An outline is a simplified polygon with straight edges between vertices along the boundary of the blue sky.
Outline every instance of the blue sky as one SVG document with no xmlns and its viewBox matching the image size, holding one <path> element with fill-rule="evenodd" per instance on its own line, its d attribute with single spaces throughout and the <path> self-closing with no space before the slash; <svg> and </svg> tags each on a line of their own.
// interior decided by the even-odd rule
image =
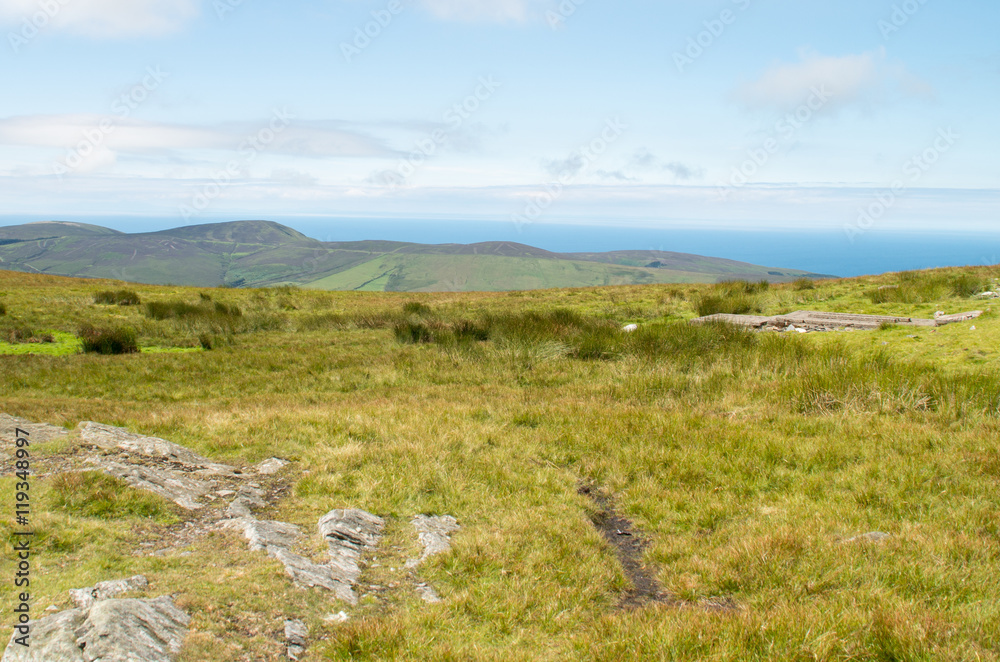
<svg viewBox="0 0 1000 662">
<path fill-rule="evenodd" d="M 258 0 L 0 0 L 0 213 L 6 217 L 137 216 L 176 217 L 176 225 L 245 218 L 342 216 L 697 228 L 887 229 L 994 230 L 1000 217 L 1000 132 L 995 121 L 1000 100 L 1000 3 L 983 0 L 627 0 L 307 0 L 278 3 Z"/>
</svg>

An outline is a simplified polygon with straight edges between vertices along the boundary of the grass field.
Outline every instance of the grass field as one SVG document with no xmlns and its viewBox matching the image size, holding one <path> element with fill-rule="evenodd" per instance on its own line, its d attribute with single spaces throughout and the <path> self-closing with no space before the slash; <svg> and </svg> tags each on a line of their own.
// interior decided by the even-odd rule
<svg viewBox="0 0 1000 662">
<path fill-rule="evenodd" d="M 311 627 L 307 660 L 880 660 L 1000 660 L 1000 322 L 988 303 L 969 297 L 1000 278 L 1000 268 L 980 268 L 745 288 L 705 285 L 656 285 L 501 293 L 413 294 L 133 286 L 144 305 L 95 305 L 94 294 L 123 284 L 0 272 L 0 332 L 23 327 L 69 342 L 83 324 L 130 327 L 143 351 L 121 356 L 58 352 L 0 356 L 0 411 L 71 428 L 90 419 L 173 440 L 215 460 L 245 466 L 274 455 L 294 461 L 283 475 L 285 495 L 261 514 L 315 532 L 316 520 L 332 508 L 361 508 L 387 518 L 386 539 L 363 571 L 357 608 L 291 585 L 278 562 L 250 550 L 234 532 L 207 532 L 160 556 L 149 555 L 184 526 L 188 513 L 94 475 L 70 479 L 57 473 L 34 478 L 34 614 L 69 605 L 66 590 L 141 573 L 150 579 L 149 595 L 173 594 L 193 618 L 182 661 L 282 660 L 283 618 L 301 618 Z M 727 306 L 739 295 L 767 315 L 803 309 L 931 317 L 935 311 L 986 310 L 976 321 L 932 329 L 902 327 L 826 334 L 756 334 L 724 326 L 685 325 L 708 296 Z M 615 553 L 591 522 L 598 508 L 580 486 L 603 490 L 645 543 L 641 561 L 672 599 L 628 610 L 618 605 L 630 584 Z M 416 513 L 454 515 L 461 524 L 450 553 L 430 558 L 417 573 L 445 598 L 439 605 L 424 604 L 412 589 L 418 578 L 401 564 L 418 550 L 407 520 Z M 73 436 L 34 448 L 38 464 L 73 459 Z M 11 577 L 11 507 L 0 518 L 6 532 L 2 576 Z M 882 543 L 851 539 L 869 531 L 890 534 Z M 14 494 L 8 457 L 0 494 Z M 13 586 L 0 580 L 0 602 L 11 604 Z M 344 624 L 323 620 L 342 609 L 350 616 Z M 10 611 L 5 609 L 0 636 L 10 633 Z"/>
</svg>

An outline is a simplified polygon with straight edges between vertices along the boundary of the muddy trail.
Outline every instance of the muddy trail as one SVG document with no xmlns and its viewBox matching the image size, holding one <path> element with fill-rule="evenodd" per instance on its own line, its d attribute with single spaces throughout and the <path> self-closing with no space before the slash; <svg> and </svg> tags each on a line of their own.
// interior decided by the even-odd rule
<svg viewBox="0 0 1000 662">
<path fill-rule="evenodd" d="M 591 518 L 592 523 L 614 550 L 621 566 L 632 586 L 622 597 L 618 605 L 619 609 L 635 609 L 654 603 L 679 605 L 679 602 L 662 588 L 652 572 L 642 564 L 642 554 L 646 547 L 646 543 L 641 533 L 636 530 L 632 522 L 616 513 L 612 498 L 593 485 L 581 485 L 578 489 L 579 493 L 590 498 L 599 509 Z"/>
</svg>

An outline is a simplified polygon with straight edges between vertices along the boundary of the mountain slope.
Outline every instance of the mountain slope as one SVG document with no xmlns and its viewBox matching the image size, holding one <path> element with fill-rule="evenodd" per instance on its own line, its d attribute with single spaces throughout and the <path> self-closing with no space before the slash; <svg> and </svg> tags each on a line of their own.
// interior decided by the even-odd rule
<svg viewBox="0 0 1000 662">
<path fill-rule="evenodd" d="M 431 245 L 386 241 L 320 242 L 283 225 L 267 221 L 244 221 L 181 227 L 157 232 L 128 234 L 85 224 L 50 222 L 0 228 L 0 268 L 78 277 L 107 278 L 144 283 L 204 286 L 264 286 L 278 284 L 300 284 L 309 288 L 402 291 L 493 291 L 669 282 L 713 282 L 720 279 L 745 278 L 785 281 L 816 275 L 796 270 L 770 268 L 730 260 L 658 251 L 630 251 L 560 254 L 513 242 Z"/>
</svg>

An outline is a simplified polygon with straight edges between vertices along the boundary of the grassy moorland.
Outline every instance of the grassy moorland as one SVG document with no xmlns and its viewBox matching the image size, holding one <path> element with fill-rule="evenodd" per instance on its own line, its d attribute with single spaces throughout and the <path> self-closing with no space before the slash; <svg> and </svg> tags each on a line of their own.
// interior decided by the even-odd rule
<svg viewBox="0 0 1000 662">
<path fill-rule="evenodd" d="M 307 660 L 386 659 L 492 660 L 1000 660 L 1000 321 L 987 304 L 969 298 L 1000 277 L 1000 268 L 979 268 L 784 285 L 658 285 L 493 294 L 332 293 L 285 288 L 246 290 L 143 286 L 0 272 L 1 339 L 0 382 L 0 410 L 70 428 L 90 419 L 169 439 L 217 460 L 243 466 L 275 455 L 295 461 L 281 476 L 289 489 L 260 516 L 296 523 L 313 533 L 317 518 L 332 508 L 359 507 L 388 518 L 386 539 L 363 573 L 357 608 L 291 586 L 276 561 L 253 551 L 233 532 L 208 532 L 163 555 L 151 556 L 190 515 L 95 474 L 35 478 L 35 612 L 69 605 L 65 590 L 139 573 L 150 578 L 150 595 L 173 594 L 194 619 L 182 659 L 188 662 L 280 659 L 283 618 L 303 618 L 312 630 Z M 775 313 L 804 309 L 922 316 L 985 309 L 982 319 L 935 329 L 901 327 L 854 333 L 756 334 L 728 327 L 685 325 L 698 309 Z M 629 583 L 615 554 L 590 522 L 597 506 L 577 489 L 583 484 L 600 487 L 647 542 L 642 561 L 674 600 L 631 610 L 617 606 Z M 406 523 L 414 513 L 453 514 L 461 523 L 450 553 L 431 558 L 418 572 L 445 600 L 425 605 L 412 590 L 415 579 L 401 564 L 418 546 Z M 83 325 L 135 338 L 138 351 L 121 355 L 80 354 Z M 73 436 L 34 449 L 54 461 L 72 454 Z M 873 530 L 891 535 L 881 543 L 848 540 Z M 117 303 L 106 293 L 126 289 L 140 298 Z M 322 620 L 343 608 L 351 616 L 345 624 Z M 3 575 L 9 577 L 11 548 L 6 534 Z M 11 583 L 0 582 L 0 600 L 10 605 Z M 0 494 L 13 494 L 13 480 L 5 475 Z M 640 328 L 630 335 L 619 330 L 632 321 Z M 13 530 L 11 507 L 0 522 Z"/>
</svg>

